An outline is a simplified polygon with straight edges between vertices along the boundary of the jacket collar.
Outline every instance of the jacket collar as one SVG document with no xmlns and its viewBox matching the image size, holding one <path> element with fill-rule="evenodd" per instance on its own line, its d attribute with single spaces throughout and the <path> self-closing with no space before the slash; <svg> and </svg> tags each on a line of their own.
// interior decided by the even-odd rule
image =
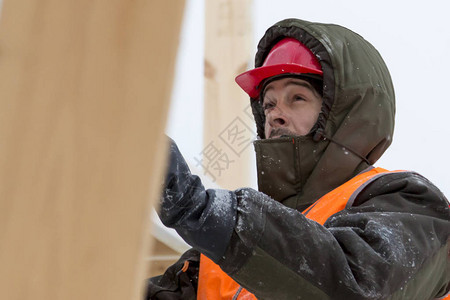
<svg viewBox="0 0 450 300">
<path fill-rule="evenodd" d="M 369 166 L 359 158 L 350 154 L 344 149 L 326 140 L 315 141 L 311 135 L 306 136 L 284 137 L 280 138 L 259 140 L 254 142 L 256 154 L 258 185 L 259 190 L 286 206 L 301 211 L 306 208 L 328 192 L 350 179 Z M 336 165 L 336 160 L 343 162 Z"/>
</svg>

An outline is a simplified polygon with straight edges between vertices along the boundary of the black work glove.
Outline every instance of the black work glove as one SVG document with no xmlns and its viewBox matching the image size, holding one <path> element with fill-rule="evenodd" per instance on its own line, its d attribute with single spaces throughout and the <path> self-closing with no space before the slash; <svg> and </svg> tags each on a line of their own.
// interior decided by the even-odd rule
<svg viewBox="0 0 450 300">
<path fill-rule="evenodd" d="M 203 253 L 216 262 L 223 256 L 228 245 L 236 220 L 236 195 L 231 191 L 215 189 L 211 189 L 205 190 L 198 176 L 192 175 L 184 159 L 173 140 L 169 138 L 170 142 L 169 152 L 170 151 L 169 163 L 161 198 L 159 216 L 164 225 L 175 229 L 186 242 Z"/>
</svg>

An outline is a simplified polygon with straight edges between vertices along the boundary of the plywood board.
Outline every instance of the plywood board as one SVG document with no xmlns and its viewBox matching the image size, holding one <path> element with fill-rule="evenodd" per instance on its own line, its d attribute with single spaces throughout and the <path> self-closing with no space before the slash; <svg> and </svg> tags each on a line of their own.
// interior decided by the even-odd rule
<svg viewBox="0 0 450 300">
<path fill-rule="evenodd" d="M 150 231 L 150 200 L 158 197 L 165 154 L 164 130 L 184 1 L 112 0 L 45 0 L 4 0 L 0 28 L 0 263 L 0 299 L 97 299 L 139 299 L 146 270 L 144 257 L 148 255 Z"/>
</svg>

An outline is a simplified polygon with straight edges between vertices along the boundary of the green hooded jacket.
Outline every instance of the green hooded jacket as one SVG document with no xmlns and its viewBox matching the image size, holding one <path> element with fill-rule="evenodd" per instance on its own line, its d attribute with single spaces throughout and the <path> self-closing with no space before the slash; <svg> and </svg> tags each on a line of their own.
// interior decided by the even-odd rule
<svg viewBox="0 0 450 300">
<path fill-rule="evenodd" d="M 373 46 L 356 33 L 338 25 L 314 23 L 289 18 L 278 23 L 268 29 L 258 45 L 255 67 L 260 67 L 272 46 L 284 37 L 292 37 L 306 45 L 318 58 L 323 70 L 323 106 L 317 122 L 307 136 L 264 139 L 264 116 L 259 99 L 251 99 L 259 137 L 255 144 L 257 158 L 259 191 L 244 187 L 235 191 L 205 190 L 196 176 L 191 175 L 177 147 L 172 142 L 169 168 L 161 202 L 160 218 L 165 225 L 174 228 L 194 249 L 187 253 L 163 275 L 149 280 L 147 299 L 172 299 L 195 298 L 197 282 L 199 251 L 208 256 L 239 284 L 260 299 L 432 299 L 444 296 L 449 291 L 450 271 L 449 254 L 450 248 L 450 215 L 448 199 L 424 177 L 414 172 L 391 173 L 380 177 L 359 190 L 351 206 L 331 216 L 323 226 L 303 216 L 300 212 L 325 194 L 341 185 L 376 162 L 392 142 L 395 110 L 394 93 L 390 75 L 380 55 Z M 184 260 L 189 260 L 193 266 L 187 273 L 180 272 Z"/>
<path fill-rule="evenodd" d="M 284 37 L 292 37 L 306 45 L 318 58 L 323 70 L 323 107 L 316 124 L 307 136 L 295 138 L 295 144 L 291 143 L 292 138 L 278 139 L 264 139 L 264 115 L 259 99 L 250 99 L 257 126 L 258 134 L 261 139 L 255 142 L 257 157 L 259 190 L 288 206 L 301 210 L 325 194 L 348 180 L 377 161 L 391 143 L 394 125 L 395 105 L 393 87 L 388 69 L 377 50 L 359 35 L 343 27 L 336 25 L 312 23 L 295 19 L 289 19 L 280 22 L 269 28 L 259 44 L 254 67 L 260 67 L 272 46 Z"/>
</svg>

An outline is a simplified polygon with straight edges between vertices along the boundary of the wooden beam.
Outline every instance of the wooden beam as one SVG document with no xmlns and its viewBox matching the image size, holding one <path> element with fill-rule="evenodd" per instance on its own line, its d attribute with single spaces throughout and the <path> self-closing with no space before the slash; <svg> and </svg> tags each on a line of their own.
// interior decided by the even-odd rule
<svg viewBox="0 0 450 300">
<path fill-rule="evenodd" d="M 0 299 L 78 299 L 140 299 L 146 270 L 145 258 L 148 254 L 150 233 L 150 200 L 158 197 L 166 148 L 163 132 L 165 125 L 184 1 L 112 0 L 22 0 L 4 0 L 0 28 L 0 263 Z"/>
<path fill-rule="evenodd" d="M 201 154 L 199 162 L 205 173 L 215 180 L 221 187 L 231 189 L 252 185 L 251 177 L 253 150 L 252 140 L 256 137 L 256 133 L 249 105 L 249 98 L 238 86 L 234 81 L 235 76 L 247 69 L 251 62 L 252 29 L 251 14 L 252 0 L 219 0 L 217 1 L 205 1 L 205 87 L 204 132 L 204 149 Z"/>
</svg>

